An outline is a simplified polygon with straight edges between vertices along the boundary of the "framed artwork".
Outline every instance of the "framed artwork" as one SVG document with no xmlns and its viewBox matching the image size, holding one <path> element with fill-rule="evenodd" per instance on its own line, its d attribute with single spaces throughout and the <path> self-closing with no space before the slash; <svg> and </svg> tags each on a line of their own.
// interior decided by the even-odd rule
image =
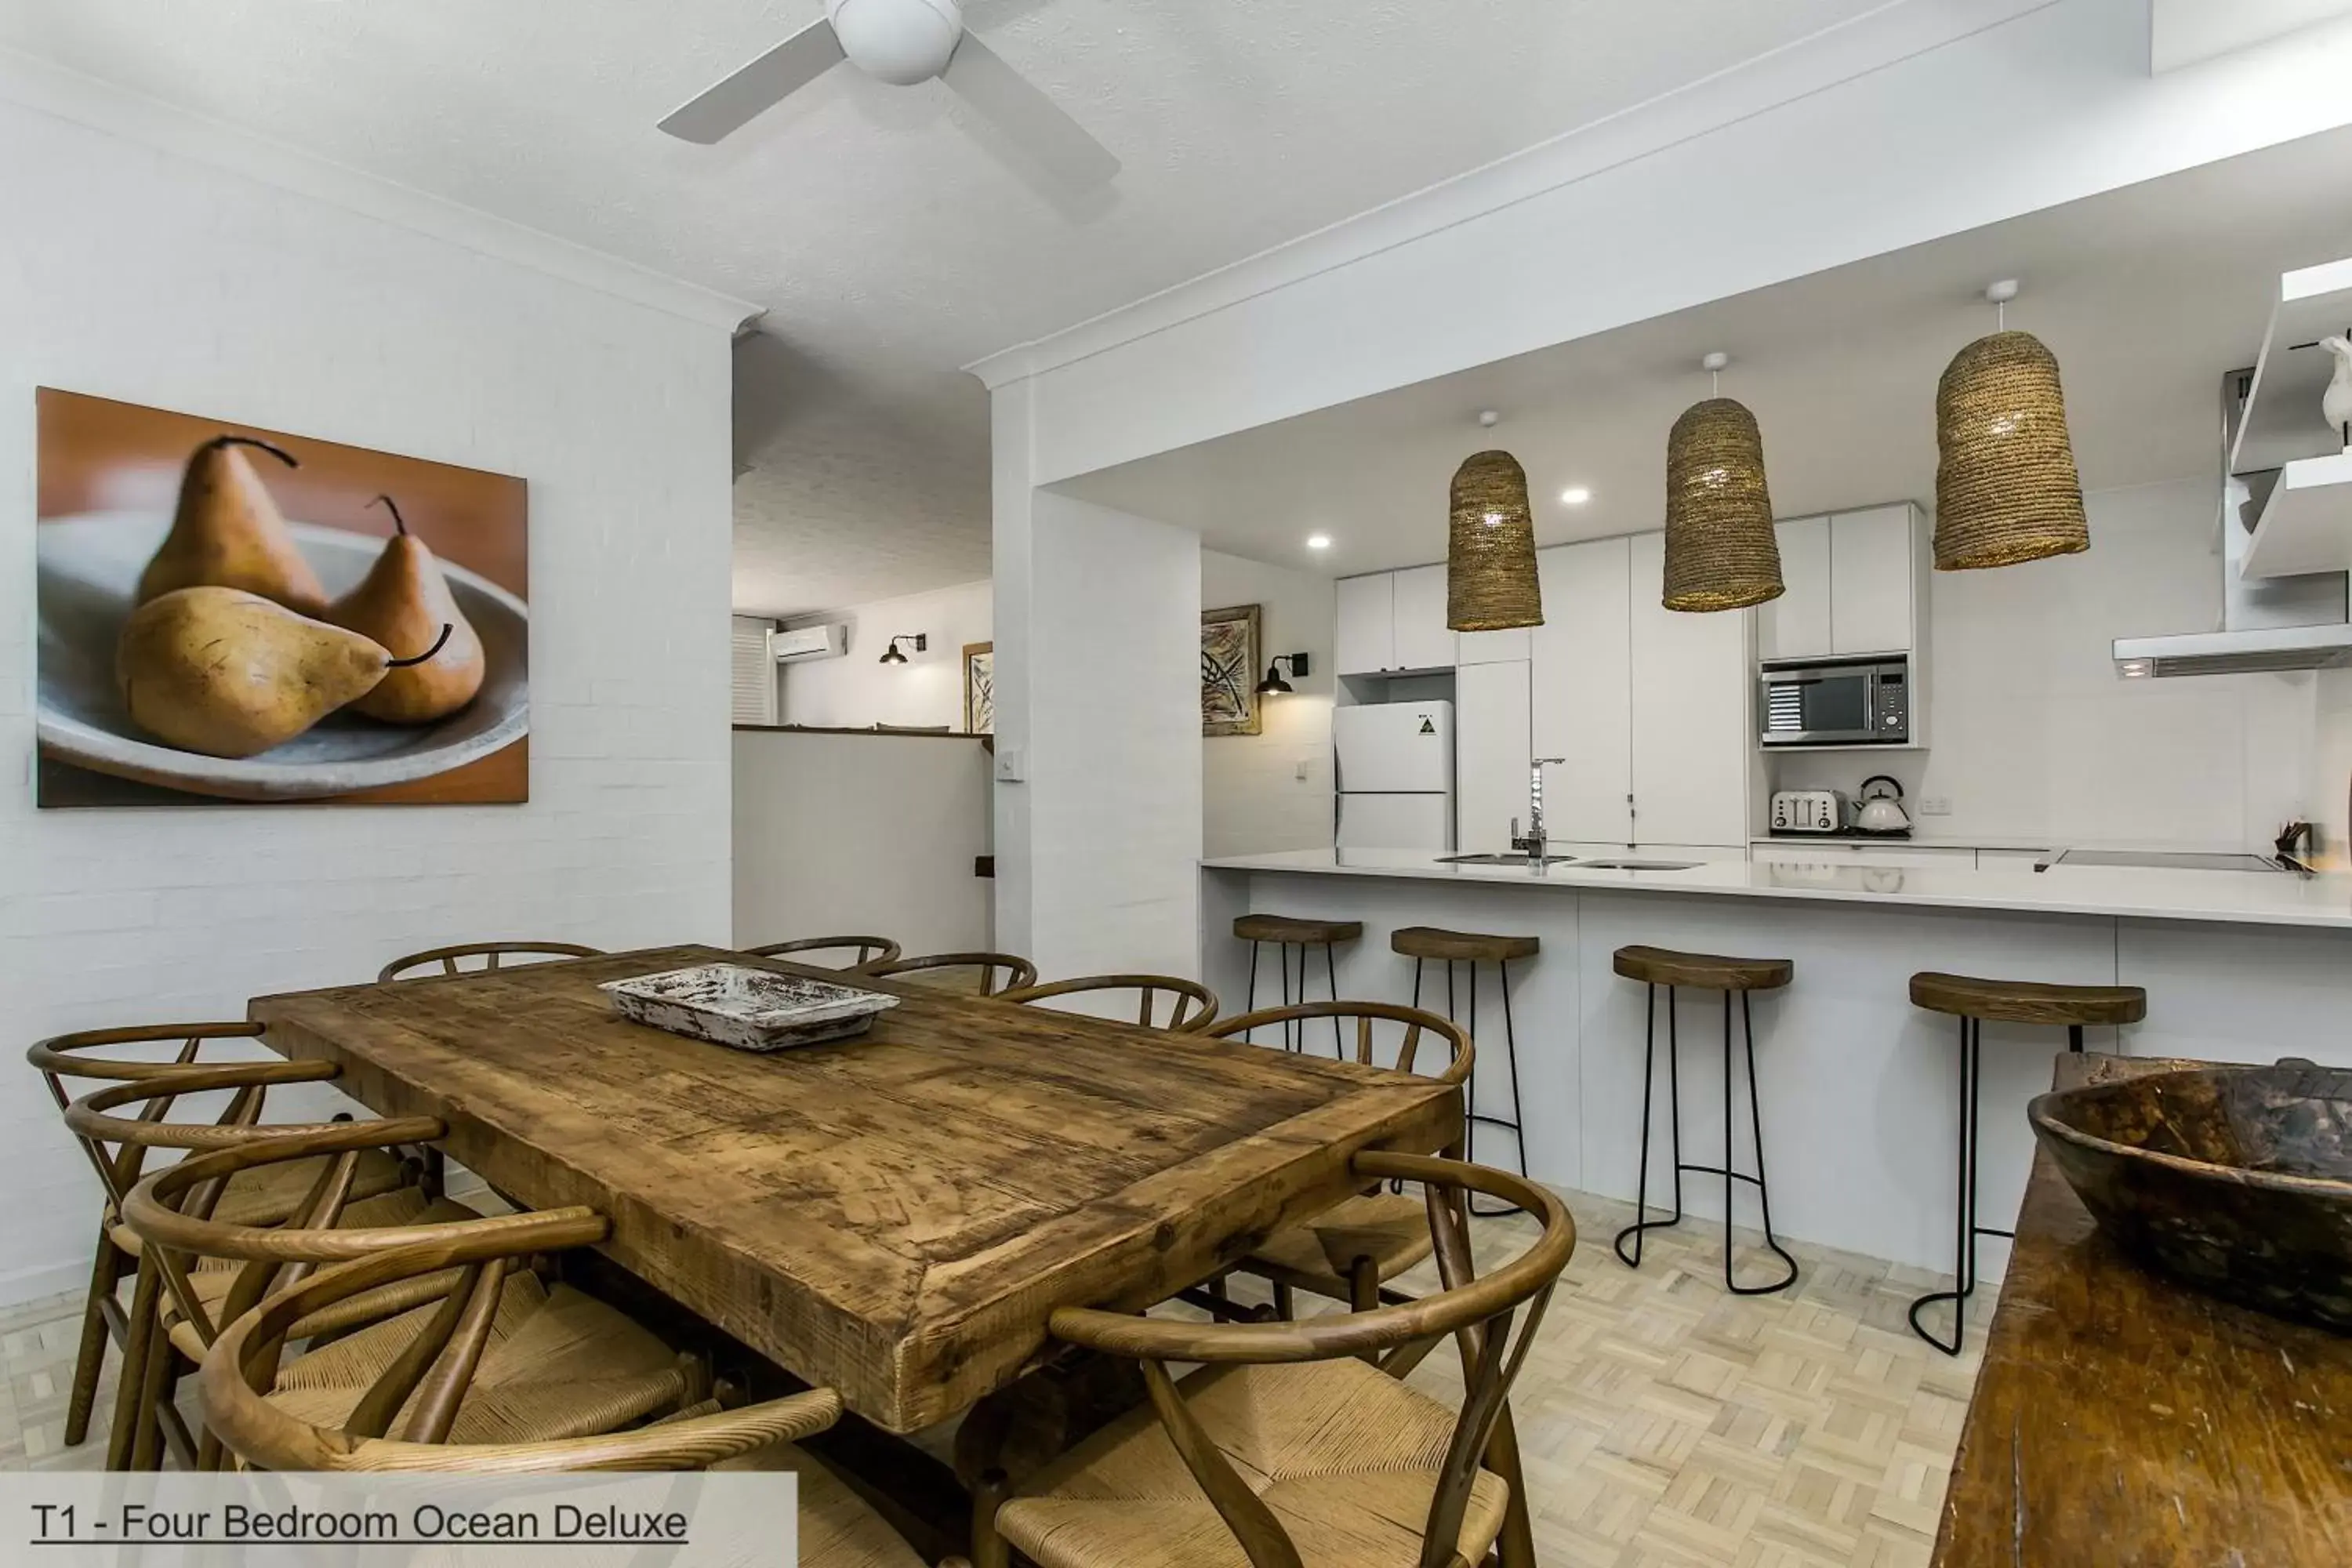
<svg viewBox="0 0 2352 1568">
<path fill-rule="evenodd" d="M 1258 681 L 1261 608 L 1257 604 L 1203 612 L 1202 626 L 1202 732 L 1204 737 L 1260 734 L 1263 721 L 1255 688 Z"/>
<path fill-rule="evenodd" d="M 992 645 L 992 641 L 964 645 L 962 648 L 964 731 L 970 734 L 993 734 Z"/>
<path fill-rule="evenodd" d="M 300 803 L 435 804 L 520 803 L 528 798 L 528 488 L 521 479 L 44 387 L 37 393 L 37 802 L 42 807 Z"/>
</svg>

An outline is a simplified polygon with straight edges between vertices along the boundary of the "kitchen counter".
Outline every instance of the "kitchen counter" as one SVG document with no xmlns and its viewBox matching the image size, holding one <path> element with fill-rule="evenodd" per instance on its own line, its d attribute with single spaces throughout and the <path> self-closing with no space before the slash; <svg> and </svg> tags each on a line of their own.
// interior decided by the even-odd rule
<svg viewBox="0 0 2352 1568">
<path fill-rule="evenodd" d="M 1412 924 L 1535 938 L 1540 951 L 1509 966 L 1515 1049 L 1507 1042 L 1493 965 L 1454 990 L 1477 1046 L 1476 1109 L 1507 1115 L 1516 1078 L 1528 1173 L 1555 1185 L 1631 1201 L 1640 1151 L 1646 988 L 1613 973 L 1613 951 L 1630 943 L 1791 962 L 1793 984 L 1754 997 L 1757 1077 L 1774 1221 L 1783 1235 L 1948 1275 L 1950 1268 L 1958 1114 L 1956 1024 L 1909 1004 L 1909 977 L 1921 970 L 2048 983 L 2143 986 L 2150 1000 L 2145 1023 L 2087 1031 L 2090 1048 L 2133 1055 L 2263 1063 L 2291 1054 L 2352 1068 L 2340 1020 L 2352 1011 L 2352 876 L 2065 866 L 2037 872 L 2030 861 L 1859 865 L 1840 847 L 1838 864 L 1714 861 L 1671 872 L 1441 865 L 1428 851 L 1294 851 L 1206 860 L 1200 875 L 1201 975 L 1233 1014 L 1251 1005 L 1252 953 L 1231 922 L 1245 912 L 1361 921 L 1364 934 L 1332 952 L 1339 995 L 1405 1004 L 1415 997 L 1415 963 L 1391 950 L 1391 933 Z M 2022 1109 L 2047 1084 L 2065 1031 L 1990 1023 L 1982 1029 L 1981 1223 L 2006 1227 L 2024 1191 L 2032 1143 Z M 1678 1022 L 1685 1160 L 1721 1163 L 1724 1008 L 1719 995 L 1685 989 L 1658 1001 Z M 1689 1213 L 1722 1216 L 1721 1182 L 1698 1176 L 1683 1183 Z M 1509 1133 L 1482 1127 L 1472 1152 L 1480 1162 L 1517 1164 Z M 1653 1198 L 1668 1194 L 1663 1105 L 1651 1142 Z M 1255 1005 L 1280 1000 L 1280 966 L 1260 954 Z M 1420 977 L 1421 1002 L 1444 1010 L 1447 978 L 1432 965 Z M 1327 994 L 1322 954 L 1307 967 L 1312 996 Z M 1989 1238 L 1980 1256 L 1997 1268 L 2004 1244 Z M 1737 1140 L 1743 1166 L 1749 1144 L 1742 1105 Z M 1740 1223 L 1755 1224 L 1753 1193 L 1742 1194 Z"/>
<path fill-rule="evenodd" d="M 1554 864 L 1538 875 L 1523 867 L 1444 865 L 1424 851 L 1357 850 L 1294 851 L 1204 860 L 1204 869 L 1423 880 L 1533 891 L 1597 889 L 1696 894 L 1711 897 L 1809 900 L 2255 925 L 2281 925 L 2352 930 L 2352 876 L 2063 866 L 2037 870 L 2023 862 L 1981 867 L 1759 864 L 1727 859 L 1670 871 L 1581 869 L 1576 864 Z"/>
</svg>

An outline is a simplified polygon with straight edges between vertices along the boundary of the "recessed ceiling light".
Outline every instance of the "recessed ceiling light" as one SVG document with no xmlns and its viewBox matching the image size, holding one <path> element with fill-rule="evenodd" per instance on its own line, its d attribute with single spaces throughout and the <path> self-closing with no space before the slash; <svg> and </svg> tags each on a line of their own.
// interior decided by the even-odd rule
<svg viewBox="0 0 2352 1568">
<path fill-rule="evenodd" d="M 1591 499 L 1591 492 L 1590 489 L 1582 486 L 1573 486 L 1562 490 L 1560 498 L 1561 503 L 1571 506 L 1581 506 L 1588 503 Z"/>
<path fill-rule="evenodd" d="M 1333 543 L 1328 534 L 1316 533 L 1308 536 L 1306 541 L 1307 548 L 1318 551 L 1327 549 Z"/>
</svg>

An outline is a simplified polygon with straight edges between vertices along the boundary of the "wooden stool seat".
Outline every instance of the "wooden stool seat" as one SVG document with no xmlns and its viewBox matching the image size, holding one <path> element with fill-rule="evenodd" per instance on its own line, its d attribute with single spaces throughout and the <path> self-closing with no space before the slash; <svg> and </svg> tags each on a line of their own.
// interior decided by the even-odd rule
<svg viewBox="0 0 2352 1568">
<path fill-rule="evenodd" d="M 1911 976 L 1909 999 L 1919 1008 L 1958 1016 L 2015 1024 L 2080 1026 L 2131 1024 L 2145 1020 L 2147 996 L 2143 987 L 2053 984 L 1976 978 L 1928 972 Z"/>
<path fill-rule="evenodd" d="M 1538 937 L 1496 935 L 1454 931 L 1439 928 L 1417 926 L 1399 929 L 1391 934 L 1391 950 L 1402 956 L 1446 962 L 1500 963 L 1536 956 L 1540 948 Z"/>
<path fill-rule="evenodd" d="M 1235 918 L 1233 933 L 1240 940 L 1309 945 L 1329 945 L 1360 939 L 1363 929 L 1360 921 L 1321 920 L 1264 914 L 1252 914 Z"/>
<path fill-rule="evenodd" d="M 1775 989 L 1788 985 L 1793 978 L 1793 962 L 1783 959 L 1749 959 L 1679 952 L 1636 944 L 1618 949 L 1612 956 L 1615 974 L 1644 984 L 1730 992 L 1747 992 Z"/>
<path fill-rule="evenodd" d="M 1304 1363 L 1203 1366 L 1177 1385 L 1203 1434 L 1286 1532 L 1306 1568 L 1413 1568 L 1424 1560 L 1421 1524 L 1441 1479 L 1456 1412 L 1378 1368 L 1354 1359 Z M 1002 1535 L 1040 1568 L 1186 1568 L 1245 1561 L 1230 1528 L 1197 1481 L 1148 1405 L 1117 1420 L 1037 1474 L 996 1515 Z M 1502 1479 L 1482 1468 L 1470 1486 L 1452 1562 L 1482 1563 L 1501 1530 L 1510 1492 Z"/>
</svg>

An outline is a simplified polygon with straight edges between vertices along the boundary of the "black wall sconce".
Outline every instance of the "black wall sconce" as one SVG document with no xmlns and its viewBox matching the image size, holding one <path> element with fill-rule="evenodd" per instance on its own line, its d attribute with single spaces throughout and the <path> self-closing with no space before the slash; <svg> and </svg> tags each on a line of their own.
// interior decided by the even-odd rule
<svg viewBox="0 0 2352 1568">
<path fill-rule="evenodd" d="M 909 661 L 898 645 L 908 642 L 917 652 L 928 651 L 928 634 L 893 637 L 878 662 L 885 664 L 905 664 Z"/>
<path fill-rule="evenodd" d="M 1310 673 L 1310 656 L 1304 652 L 1287 656 L 1276 656 L 1270 663 L 1265 677 L 1255 688 L 1256 694 L 1263 696 L 1292 693 L 1295 689 L 1282 675 L 1282 667 L 1287 666 L 1290 675 L 1303 679 Z"/>
</svg>

